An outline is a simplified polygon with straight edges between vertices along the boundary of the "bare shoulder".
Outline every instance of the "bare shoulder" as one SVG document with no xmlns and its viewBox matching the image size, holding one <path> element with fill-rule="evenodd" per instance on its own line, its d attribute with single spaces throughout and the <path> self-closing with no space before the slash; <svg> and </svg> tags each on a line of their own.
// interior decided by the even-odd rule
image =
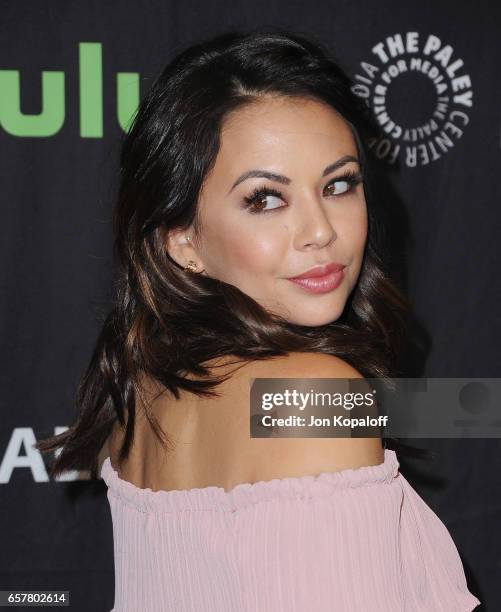
<svg viewBox="0 0 501 612">
<path fill-rule="evenodd" d="M 261 361 L 256 361 L 249 365 L 255 372 L 260 371 L 265 371 L 279 377 L 326 378 L 363 378 L 362 374 L 355 368 L 346 361 L 337 356 L 324 353 L 312 352 L 293 352 L 283 356 L 275 357 Z"/>
<path fill-rule="evenodd" d="M 330 472 L 350 468 L 354 469 L 365 466 L 382 464 L 384 460 L 384 451 L 381 438 L 298 438 L 251 438 L 248 430 L 249 447 L 253 451 L 246 454 L 253 466 L 247 466 L 255 481 L 293 476 L 313 475 L 323 472 Z M 251 362 L 240 370 L 231 386 L 236 400 L 249 413 L 250 378 L 364 378 L 357 369 L 339 357 L 321 353 L 291 353 L 286 356 Z"/>
<path fill-rule="evenodd" d="M 346 361 L 337 356 L 323 353 L 311 352 L 292 352 L 286 355 L 251 361 L 234 371 L 225 390 L 230 392 L 234 389 L 242 389 L 242 383 L 247 384 L 251 379 L 261 377 L 270 378 L 364 378 L 360 372 Z"/>
</svg>

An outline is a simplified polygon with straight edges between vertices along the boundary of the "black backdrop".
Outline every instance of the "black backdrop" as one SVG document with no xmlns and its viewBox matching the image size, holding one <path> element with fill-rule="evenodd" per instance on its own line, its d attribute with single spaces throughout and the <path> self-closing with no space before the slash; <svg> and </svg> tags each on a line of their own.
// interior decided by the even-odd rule
<svg viewBox="0 0 501 612">
<path fill-rule="evenodd" d="M 408 285 L 424 340 L 426 357 L 415 371 L 433 377 L 496 377 L 501 370 L 500 282 L 501 78 L 500 43 L 501 5 L 492 2 L 439 0 L 429 3 L 403 1 L 255 2 L 85 1 L 39 1 L 1 2 L 0 71 L 0 117 L 2 218 L 1 261 L 2 342 L 0 456 L 1 534 L 0 589 L 69 589 L 73 610 L 111 610 L 114 592 L 111 520 L 103 481 L 82 481 L 82 475 L 68 474 L 62 481 L 50 481 L 43 458 L 30 447 L 35 440 L 67 426 L 74 418 L 73 395 L 108 304 L 113 274 L 110 210 L 115 192 L 120 137 L 136 104 L 170 56 L 188 44 L 233 27 L 248 28 L 275 25 L 313 34 L 328 44 L 388 131 L 376 150 L 388 168 L 394 195 L 404 206 L 414 246 L 407 256 Z M 438 458 L 431 463 L 402 459 L 401 470 L 449 528 L 462 558 L 471 590 L 484 602 L 480 610 L 501 610 L 501 504 L 499 439 L 434 439 L 413 441 L 438 450 Z M 425 133 L 409 130 L 424 125 Z"/>
</svg>

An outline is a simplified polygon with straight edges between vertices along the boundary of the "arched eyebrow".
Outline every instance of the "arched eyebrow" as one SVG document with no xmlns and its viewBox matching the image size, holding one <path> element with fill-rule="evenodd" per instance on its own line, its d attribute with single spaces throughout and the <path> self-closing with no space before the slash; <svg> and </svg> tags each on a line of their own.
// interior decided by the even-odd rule
<svg viewBox="0 0 501 612">
<path fill-rule="evenodd" d="M 289 184 L 293 181 L 286 176 L 259 169 L 254 169 L 245 172 L 236 180 L 228 192 L 227 195 L 238 185 L 249 178 L 266 178 L 270 180 L 284 184 Z M 357 157 L 350 155 L 345 155 L 325 168 L 322 175 L 324 177 L 350 162 L 355 162 L 361 165 Z"/>
</svg>

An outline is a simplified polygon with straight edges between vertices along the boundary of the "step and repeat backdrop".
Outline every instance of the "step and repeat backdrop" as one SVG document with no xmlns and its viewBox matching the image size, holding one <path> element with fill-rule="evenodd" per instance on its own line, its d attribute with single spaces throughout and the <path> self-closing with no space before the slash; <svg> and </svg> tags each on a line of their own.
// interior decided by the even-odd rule
<svg viewBox="0 0 501 612">
<path fill-rule="evenodd" d="M 501 4 L 481 0 L 475 3 L 438 0 L 431 4 L 398 0 L 298 2 L 192 1 L 33 1 L 1 2 L 0 41 L 1 310 L 0 529 L 0 590 L 70 590 L 71 609 L 101 611 L 112 609 L 114 593 L 112 526 L 104 481 L 71 472 L 56 480 L 48 477 L 48 460 L 31 447 L 36 440 L 67 428 L 75 416 L 73 402 L 76 386 L 90 355 L 113 289 L 111 210 L 116 192 L 120 141 L 142 96 L 171 57 L 186 46 L 231 28 L 242 29 L 277 26 L 313 35 L 327 44 L 353 80 L 354 91 L 367 100 L 378 119 L 383 135 L 372 147 L 386 171 L 391 188 L 381 188 L 381 197 L 392 197 L 403 212 L 411 246 L 406 252 L 405 281 L 414 307 L 417 350 L 408 356 L 408 375 L 435 377 L 498 377 L 501 371 L 501 282 Z M 430 462 L 402 458 L 401 470 L 450 530 L 462 558 L 471 591 L 483 602 L 482 610 L 501 610 L 501 443 L 499 439 L 434 439 L 411 441 L 437 451 L 437 459 Z"/>
</svg>

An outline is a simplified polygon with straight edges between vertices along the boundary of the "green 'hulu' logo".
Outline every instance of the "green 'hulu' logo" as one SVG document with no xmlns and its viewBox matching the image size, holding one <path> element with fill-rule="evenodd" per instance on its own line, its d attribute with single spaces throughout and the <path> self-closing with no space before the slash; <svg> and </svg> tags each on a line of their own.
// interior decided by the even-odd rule
<svg viewBox="0 0 501 612">
<path fill-rule="evenodd" d="M 41 88 L 42 111 L 38 114 L 25 114 L 21 112 L 20 97 L 20 72 L 16 70 L 0 70 L 0 126 L 11 135 L 19 137 L 49 137 L 58 133 L 64 124 L 65 116 L 65 76 L 63 71 L 42 71 Z M 80 136 L 84 138 L 103 138 L 103 90 L 102 47 L 101 43 L 87 43 L 79 43 Z M 117 102 L 117 118 L 120 126 L 125 132 L 130 127 L 129 123 L 139 104 L 139 74 L 120 72 L 116 74 Z"/>
</svg>

